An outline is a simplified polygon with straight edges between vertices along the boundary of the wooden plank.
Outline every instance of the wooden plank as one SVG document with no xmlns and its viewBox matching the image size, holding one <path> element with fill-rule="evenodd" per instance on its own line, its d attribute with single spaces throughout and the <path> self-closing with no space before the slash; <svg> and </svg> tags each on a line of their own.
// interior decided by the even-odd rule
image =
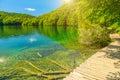
<svg viewBox="0 0 120 80">
<path fill-rule="evenodd" d="M 80 66 L 73 70 L 73 72 L 72 72 L 62 80 L 107 80 L 107 77 L 112 74 L 109 73 L 111 73 L 120 72 L 120 68 L 116 68 L 115 65 L 115 63 L 120 62 L 120 57 L 118 56 L 119 57 L 114 57 L 118 54 L 120 54 L 120 36 L 117 34 L 113 34 L 109 36 L 113 38 L 111 39 L 114 39 L 114 43 L 113 41 L 111 44 L 104 48 L 99 51 L 83 63 Z M 113 56 L 110 56 L 111 55 Z"/>
</svg>

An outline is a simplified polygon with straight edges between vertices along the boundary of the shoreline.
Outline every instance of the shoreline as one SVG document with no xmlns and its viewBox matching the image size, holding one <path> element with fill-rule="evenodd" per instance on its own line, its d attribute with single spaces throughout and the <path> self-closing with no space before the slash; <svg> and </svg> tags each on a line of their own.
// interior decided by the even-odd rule
<svg viewBox="0 0 120 80">
<path fill-rule="evenodd" d="M 72 72 L 68 75 L 62 80 L 108 80 L 112 79 L 116 80 L 119 76 L 120 79 L 120 75 L 117 74 L 117 72 L 120 72 L 120 68 L 119 70 L 120 66 L 120 36 L 117 34 L 111 34 L 110 36 L 113 41 L 114 39 L 114 42 L 112 42 L 107 46 L 103 48 L 97 52 L 85 61 L 84 63 L 80 64 L 81 65 L 72 71 L 74 72 Z M 112 75 L 115 74 L 117 75 Z"/>
</svg>

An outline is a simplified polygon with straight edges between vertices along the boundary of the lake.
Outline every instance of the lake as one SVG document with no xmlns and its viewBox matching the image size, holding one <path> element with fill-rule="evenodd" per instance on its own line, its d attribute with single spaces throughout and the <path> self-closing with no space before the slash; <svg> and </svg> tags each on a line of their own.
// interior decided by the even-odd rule
<svg viewBox="0 0 120 80">
<path fill-rule="evenodd" d="M 0 80 L 60 80 L 66 76 L 68 74 L 76 67 L 78 66 L 93 54 L 99 50 L 100 49 L 95 46 L 85 46 L 80 44 L 79 30 L 78 27 L 69 27 L 71 26 L 65 27 L 61 26 L 57 27 L 51 26 L 28 26 L 30 27 L 22 26 L 1 26 L 0 29 Z"/>
</svg>

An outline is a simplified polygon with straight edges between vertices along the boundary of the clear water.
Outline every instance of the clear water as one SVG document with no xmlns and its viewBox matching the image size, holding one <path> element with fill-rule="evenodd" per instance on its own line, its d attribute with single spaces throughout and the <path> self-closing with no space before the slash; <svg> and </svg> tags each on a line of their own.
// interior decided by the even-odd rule
<svg viewBox="0 0 120 80">
<path fill-rule="evenodd" d="M 63 49 L 63 47 L 55 41 L 52 40 L 40 34 L 36 33 L 35 33 L 33 34 L 32 34 L 24 36 L 23 35 L 21 36 L 14 36 L 7 38 L 3 39 L 5 38 L 2 39 L 1 37 L 0 42 L 0 56 L 8 56 L 17 54 L 21 54 L 18 52 L 24 52 L 24 50 L 28 50 L 34 48 L 48 48 L 55 47 L 55 46 L 60 49 Z"/>
<path fill-rule="evenodd" d="M 41 49 L 42 52 L 42 49 L 56 48 L 56 50 L 59 49 L 63 49 L 65 48 L 54 40 L 51 39 L 40 33 L 39 32 L 37 27 L 31 27 L 36 30 L 33 31 L 28 29 L 28 31 L 22 32 L 22 31 L 21 27 L 16 29 L 16 27 L 8 26 L 4 26 L 3 28 L 2 26 L 0 37 L 1 35 L 0 40 L 0 55 L 1 57 L 14 55 L 22 53 L 27 50 L 34 49 L 39 49 L 37 48 Z M 45 54 L 44 52 L 43 56 Z M 29 28 L 28 26 L 27 28 Z M 49 35 L 49 32 L 48 33 Z"/>
<path fill-rule="evenodd" d="M 16 75 L 19 75 L 24 74 L 28 71 L 29 75 L 30 75 L 29 71 L 30 70 L 35 73 L 40 73 L 34 66 L 46 72 L 64 71 L 66 70 L 70 72 L 70 71 L 81 63 L 85 60 L 91 55 L 99 49 L 92 48 L 94 49 L 92 49 L 89 47 L 83 47 L 79 42 L 80 38 L 79 37 L 79 32 L 77 27 L 62 27 L 64 26 L 56 27 L 52 26 L 48 27 L 47 26 L 43 27 L 34 27 L 28 26 L 30 27 L 12 26 L 1 26 L 0 29 L 0 66 L 1 64 L 0 71 L 0 80 L 22 80 L 20 79 L 25 80 L 42 80 L 49 78 L 47 74 L 47 78 L 46 77 L 38 76 L 28 76 L 16 77 Z M 62 74 L 58 73 L 60 74 L 50 74 L 49 76 L 64 76 L 68 74 L 66 73 Z M 11 70 L 11 68 L 14 68 L 19 69 L 19 67 L 21 67 L 27 69 L 29 69 L 27 70 L 22 69 L 15 71 L 17 70 Z M 11 73 L 8 72 L 9 68 L 11 71 Z M 64 66 L 66 67 L 65 69 L 62 67 L 60 66 Z M 10 77 L 6 77 L 9 73 Z M 13 74 L 13 73 L 17 73 L 18 74 Z"/>
</svg>

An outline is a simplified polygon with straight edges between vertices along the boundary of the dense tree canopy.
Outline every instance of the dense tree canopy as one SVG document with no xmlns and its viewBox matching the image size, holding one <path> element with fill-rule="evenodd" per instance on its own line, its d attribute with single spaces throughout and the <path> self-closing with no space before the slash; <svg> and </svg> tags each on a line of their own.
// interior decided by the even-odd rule
<svg viewBox="0 0 120 80">
<path fill-rule="evenodd" d="M 55 10 L 43 15 L 36 17 L 30 15 L 14 13 L 0 12 L 0 25 L 14 25 L 31 26 L 67 26 L 78 26 L 80 30 L 79 29 L 80 38 L 84 40 L 80 42 L 85 42 L 85 40 L 87 40 L 86 42 L 90 44 L 97 44 L 97 43 L 103 46 L 107 45 L 108 44 L 110 40 L 109 38 L 109 34 L 107 30 L 110 27 L 114 30 L 120 33 L 120 26 L 119 28 L 120 22 L 120 9 L 119 11 L 120 1 L 118 0 L 73 0 L 72 2 L 66 3 L 65 3 L 60 7 Z"/>
<path fill-rule="evenodd" d="M 67 26 L 67 25 L 71 26 L 69 25 L 76 26 L 81 25 L 80 23 L 84 24 L 86 20 L 93 24 L 99 24 L 101 26 L 110 26 L 108 27 L 113 26 L 114 28 L 114 25 L 119 25 L 120 21 L 119 22 L 120 18 L 120 11 L 118 7 L 120 6 L 120 1 L 118 0 L 75 0 L 71 3 L 68 3 L 64 4 L 59 8 L 47 14 L 45 14 L 36 18 L 38 19 L 33 21 L 36 21 L 36 24 L 41 25 L 62 25 Z M 29 23 L 29 21 L 25 21 L 27 22 L 23 25 L 28 25 Z M 33 24 L 32 22 L 31 24 Z"/>
<path fill-rule="evenodd" d="M 120 23 L 120 9 L 119 11 L 120 1 L 118 0 L 74 0 L 70 3 L 66 3 L 64 4 L 59 8 L 49 13 L 36 17 L 30 15 L 14 13 L 9 13 L 0 11 L 0 25 L 4 24 L 7 25 L 28 25 L 39 26 L 37 25 L 43 26 L 50 25 L 55 26 L 59 25 L 66 26 L 82 26 L 82 24 L 90 23 L 91 24 L 97 24 L 103 27 L 111 27 L 116 30 L 119 31 L 120 31 L 119 25 Z"/>
<path fill-rule="evenodd" d="M 2 24 L 7 25 L 22 25 L 23 22 L 30 19 L 34 18 L 35 17 L 27 14 L 11 13 L 0 11 L 0 25 L 4 25 Z"/>
</svg>

